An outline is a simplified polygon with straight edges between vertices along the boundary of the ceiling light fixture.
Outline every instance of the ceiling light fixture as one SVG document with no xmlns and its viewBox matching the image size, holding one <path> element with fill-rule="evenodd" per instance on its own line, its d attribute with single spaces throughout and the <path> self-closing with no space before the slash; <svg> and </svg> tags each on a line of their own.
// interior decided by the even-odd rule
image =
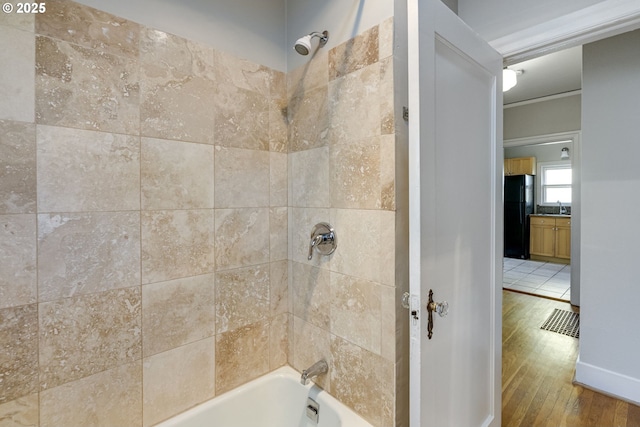
<svg viewBox="0 0 640 427">
<path fill-rule="evenodd" d="M 512 70 L 504 67 L 503 72 L 503 92 L 505 92 L 517 85 L 517 76 L 523 74 L 523 70 Z"/>
</svg>

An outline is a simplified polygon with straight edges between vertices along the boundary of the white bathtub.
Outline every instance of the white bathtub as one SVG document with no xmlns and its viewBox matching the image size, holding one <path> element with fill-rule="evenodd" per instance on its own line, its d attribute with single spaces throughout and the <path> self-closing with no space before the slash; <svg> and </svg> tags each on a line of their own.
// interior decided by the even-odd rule
<svg viewBox="0 0 640 427">
<path fill-rule="evenodd" d="M 311 383 L 306 386 L 300 385 L 300 374 L 290 367 L 283 367 L 266 375 L 208 401 L 157 425 L 157 427 L 355 427 L 373 427 L 369 423 L 324 391 Z M 307 418 L 307 401 L 309 397 L 319 404 L 317 423 Z"/>
</svg>

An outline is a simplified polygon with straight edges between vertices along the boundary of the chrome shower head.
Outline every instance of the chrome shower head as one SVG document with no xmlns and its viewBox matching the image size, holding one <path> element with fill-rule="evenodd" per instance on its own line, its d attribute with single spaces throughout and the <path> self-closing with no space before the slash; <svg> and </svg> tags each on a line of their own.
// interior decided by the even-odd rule
<svg viewBox="0 0 640 427">
<path fill-rule="evenodd" d="M 313 37 L 317 37 L 320 39 L 319 43 L 319 47 L 323 46 L 327 43 L 329 35 L 327 30 L 321 33 L 317 32 L 313 32 L 298 39 L 294 45 L 294 49 L 301 55 L 308 55 L 311 50 L 311 41 Z"/>
</svg>

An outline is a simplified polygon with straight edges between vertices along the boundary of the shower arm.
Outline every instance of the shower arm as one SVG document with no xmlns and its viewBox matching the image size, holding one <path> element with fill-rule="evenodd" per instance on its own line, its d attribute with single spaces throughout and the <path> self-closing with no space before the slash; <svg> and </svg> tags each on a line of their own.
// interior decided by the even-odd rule
<svg viewBox="0 0 640 427">
<path fill-rule="evenodd" d="M 329 35 L 327 30 L 326 32 L 326 30 L 321 33 L 319 32 L 313 32 L 309 34 L 312 38 L 314 37 L 318 37 L 320 41 L 320 46 L 324 46 L 327 43 Z"/>
</svg>

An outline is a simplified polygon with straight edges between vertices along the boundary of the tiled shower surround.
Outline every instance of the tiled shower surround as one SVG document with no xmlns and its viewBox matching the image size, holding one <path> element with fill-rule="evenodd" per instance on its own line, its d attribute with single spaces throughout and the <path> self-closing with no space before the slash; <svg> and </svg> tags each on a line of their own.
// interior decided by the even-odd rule
<svg viewBox="0 0 640 427">
<path fill-rule="evenodd" d="M 391 19 L 328 51 L 322 50 L 305 65 L 286 74 L 191 41 L 67 1 L 48 2 L 46 15 L 0 16 L 0 274 L 0 426 L 150 426 L 283 365 L 302 370 L 324 356 L 330 364 L 329 376 L 319 378 L 319 384 L 376 426 L 395 426 L 397 371 L 395 137 Z M 338 235 L 338 249 L 333 256 L 307 259 L 310 228 L 321 220 L 332 223 Z"/>
</svg>

